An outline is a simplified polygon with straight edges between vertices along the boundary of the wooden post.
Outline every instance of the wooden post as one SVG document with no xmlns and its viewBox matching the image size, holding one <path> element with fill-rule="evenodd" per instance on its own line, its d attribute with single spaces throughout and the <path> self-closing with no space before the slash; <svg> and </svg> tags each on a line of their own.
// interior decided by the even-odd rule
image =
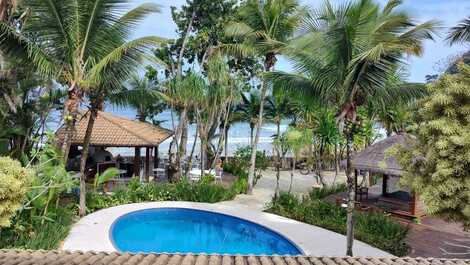
<svg viewBox="0 0 470 265">
<path fill-rule="evenodd" d="M 354 189 L 355 199 L 357 202 L 357 198 L 358 182 L 358 170 L 356 169 L 354 169 Z"/>
<path fill-rule="evenodd" d="M 159 164 L 159 150 L 158 146 L 155 146 L 154 149 L 154 168 L 158 168 Z"/>
<path fill-rule="evenodd" d="M 144 177 L 146 182 L 150 181 L 149 180 L 150 170 L 150 148 L 148 147 L 146 147 L 146 151 L 145 166 L 145 175 Z"/>
<path fill-rule="evenodd" d="M 388 179 L 388 175 L 384 174 L 383 175 L 382 193 L 382 196 L 387 197 L 387 191 Z"/>
<path fill-rule="evenodd" d="M 141 152 L 140 147 L 136 147 L 135 149 L 134 162 L 134 172 L 133 176 L 141 177 L 140 176 L 140 172 L 141 168 L 140 164 L 141 160 Z"/>
<path fill-rule="evenodd" d="M 415 192 L 412 192 L 411 195 L 410 207 L 410 211 L 411 215 L 416 216 L 416 211 L 417 197 Z"/>
</svg>

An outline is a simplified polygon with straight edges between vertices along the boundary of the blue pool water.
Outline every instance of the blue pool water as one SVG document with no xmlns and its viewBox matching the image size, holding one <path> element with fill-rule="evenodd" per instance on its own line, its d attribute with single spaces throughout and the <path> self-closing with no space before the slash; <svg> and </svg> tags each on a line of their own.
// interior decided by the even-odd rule
<svg viewBox="0 0 470 265">
<path fill-rule="evenodd" d="M 127 252 L 183 253 L 230 254 L 250 254 L 259 255 L 263 254 L 270 255 L 276 254 L 283 255 L 301 255 L 301 251 L 291 242 L 275 232 L 260 225 L 235 217 L 206 211 L 180 208 L 159 208 L 157 209 L 148 209 L 129 213 L 117 219 L 111 229 L 110 235 L 115 247 L 120 251 Z"/>
</svg>

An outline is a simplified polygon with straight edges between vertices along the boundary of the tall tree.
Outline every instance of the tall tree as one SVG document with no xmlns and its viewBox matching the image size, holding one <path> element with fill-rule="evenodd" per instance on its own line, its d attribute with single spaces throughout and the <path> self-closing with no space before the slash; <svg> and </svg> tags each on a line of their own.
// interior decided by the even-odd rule
<svg viewBox="0 0 470 265">
<path fill-rule="evenodd" d="M 158 6 L 151 4 L 144 4 L 122 15 L 122 8 L 130 5 L 129 1 L 113 0 L 85 0 L 81 1 L 67 0 L 42 1 L 38 0 L 23 0 L 22 7 L 29 10 L 25 21 L 20 30 L 5 23 L 0 23 L 0 30 L 6 41 L 0 42 L 3 51 L 11 55 L 26 54 L 30 62 L 35 66 L 38 73 L 55 79 L 68 87 L 68 98 L 65 103 L 63 117 L 66 130 L 66 135 L 63 141 L 63 150 L 64 158 L 67 159 L 70 141 L 75 125 L 79 106 L 85 92 L 93 87 L 101 78 L 104 72 L 115 64 L 126 62 L 130 64 L 136 62 L 136 55 L 160 43 L 161 39 L 157 37 L 143 37 L 129 41 L 128 38 L 139 21 L 148 14 L 159 11 Z M 114 83 L 122 76 L 109 76 L 107 82 Z M 119 74 L 128 75 L 127 71 Z"/>
<path fill-rule="evenodd" d="M 277 60 L 276 56 L 279 51 L 279 47 L 292 36 L 301 18 L 301 11 L 297 0 L 268 0 L 264 1 L 254 0 L 247 0 L 239 9 L 239 22 L 232 23 L 226 29 L 226 34 L 231 37 L 241 39 L 240 43 L 226 46 L 228 50 L 236 53 L 249 54 L 254 54 L 263 59 L 263 71 L 268 72 L 273 70 Z M 259 117 L 256 127 L 256 133 L 252 144 L 252 148 L 248 181 L 248 194 L 252 192 L 255 175 L 255 171 L 257 147 L 262 129 L 263 120 L 264 104 L 260 104 Z M 261 77 L 260 102 L 264 103 L 268 89 L 268 83 Z"/>
<path fill-rule="evenodd" d="M 274 87 L 272 95 L 267 98 L 266 113 L 266 117 L 269 121 L 273 122 L 276 126 L 276 132 L 275 139 L 281 136 L 281 122 L 285 119 L 291 116 L 292 110 L 292 105 L 288 98 L 288 92 L 278 87 Z M 275 194 L 276 198 L 279 196 L 280 186 L 281 156 L 282 152 L 280 144 L 275 144 L 276 158 L 276 181 Z"/>
<path fill-rule="evenodd" d="M 390 104 L 410 95 L 409 91 L 403 90 L 396 86 L 390 86 L 388 81 L 395 73 L 403 61 L 404 55 L 421 55 L 423 50 L 423 40 L 432 39 L 432 34 L 437 22 L 431 21 L 416 25 L 407 13 L 395 10 L 402 2 L 398 0 L 391 0 L 382 8 L 371 0 L 359 0 L 334 7 L 329 1 L 325 2 L 322 7 L 310 13 L 304 20 L 303 27 L 305 34 L 297 38 L 285 49 L 285 53 L 293 59 L 298 73 L 287 73 L 277 72 L 270 75 L 274 82 L 292 90 L 301 90 L 323 100 L 325 104 L 335 104 L 339 106 L 336 117 L 338 122 L 344 125 L 343 129 L 347 143 L 347 167 L 346 171 L 348 182 L 347 233 L 347 255 L 352 255 L 353 233 L 354 189 L 351 162 L 351 155 L 353 139 L 358 126 L 357 113 L 357 107 L 363 105 L 369 101 L 379 101 Z"/>
<path fill-rule="evenodd" d="M 401 181 L 404 185 L 408 185 L 419 194 L 428 214 L 442 216 L 451 220 L 463 222 L 465 230 L 470 229 L 470 127 L 469 119 L 470 99 L 470 67 L 461 63 L 457 74 L 443 76 L 436 82 L 428 86 L 430 95 L 419 102 L 414 110 L 415 134 L 417 138 L 412 140 L 405 146 L 395 150 L 398 161 L 403 167 L 405 173 Z"/>
</svg>

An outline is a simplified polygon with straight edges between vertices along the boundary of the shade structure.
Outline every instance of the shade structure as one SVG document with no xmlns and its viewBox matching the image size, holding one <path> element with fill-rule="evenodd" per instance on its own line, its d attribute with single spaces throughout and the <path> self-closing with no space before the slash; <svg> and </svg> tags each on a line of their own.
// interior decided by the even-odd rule
<svg viewBox="0 0 470 265">
<path fill-rule="evenodd" d="M 115 147 L 155 147 L 173 135 L 172 131 L 144 122 L 136 121 L 121 117 L 105 112 L 99 111 L 93 127 L 90 144 L 92 146 Z M 80 111 L 71 142 L 72 145 L 82 145 L 84 141 L 87 126 L 90 115 L 90 111 Z M 59 141 L 63 141 L 66 132 L 65 127 L 61 126 L 56 133 Z"/>
<path fill-rule="evenodd" d="M 391 149 L 401 146 L 408 146 L 416 142 L 416 138 L 413 136 L 405 133 L 401 133 L 389 137 L 369 146 L 362 151 L 353 155 L 352 160 L 352 168 L 358 170 L 363 170 L 371 172 L 390 175 L 401 176 L 404 172 L 403 168 L 399 164 L 396 158 L 390 154 Z M 346 160 L 342 161 L 342 166 L 346 167 Z"/>
</svg>

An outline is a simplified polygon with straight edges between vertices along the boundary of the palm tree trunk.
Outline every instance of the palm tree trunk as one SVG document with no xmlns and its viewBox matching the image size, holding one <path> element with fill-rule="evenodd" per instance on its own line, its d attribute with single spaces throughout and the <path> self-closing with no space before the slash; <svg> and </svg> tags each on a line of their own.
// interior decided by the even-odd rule
<svg viewBox="0 0 470 265">
<path fill-rule="evenodd" d="M 197 127 L 196 130 L 193 144 L 191 150 L 188 162 L 188 164 L 186 168 L 185 174 L 186 176 L 188 175 L 188 171 L 191 170 L 192 165 L 192 161 L 195 149 L 196 143 L 197 143 L 198 135 L 199 131 Z"/>
<path fill-rule="evenodd" d="M 224 152 L 225 160 L 227 163 L 228 159 L 228 143 L 229 131 L 230 127 L 228 124 L 227 127 L 226 127 L 224 132 L 225 136 L 224 143 Z"/>
<path fill-rule="evenodd" d="M 256 158 L 257 148 L 263 123 L 264 103 L 266 95 L 267 89 L 267 85 L 265 81 L 263 81 L 262 84 L 261 89 L 260 106 L 257 125 L 256 128 L 256 132 L 254 140 L 252 144 L 252 150 L 251 154 L 250 165 L 248 181 L 248 187 L 247 192 L 248 194 L 252 194 L 253 187 L 255 176 L 256 162 Z"/>
<path fill-rule="evenodd" d="M 277 198 L 279 197 L 280 175 L 281 157 L 279 147 L 275 147 L 276 151 L 276 181 L 275 194 L 275 198 Z M 279 118 L 276 122 L 277 126 L 277 137 L 280 137 L 280 120 Z"/>
<path fill-rule="evenodd" d="M 63 157 L 65 162 L 67 162 L 72 138 L 75 130 L 75 124 L 77 117 L 78 111 L 78 107 L 81 100 L 79 88 L 74 82 L 68 92 L 68 98 L 64 104 L 63 118 L 65 122 L 65 133 L 64 138 L 62 144 L 62 151 Z"/>
<path fill-rule="evenodd" d="M 347 248 L 346 255 L 353 256 L 354 227 L 354 221 L 353 217 L 354 213 L 354 182 L 352 170 L 352 163 L 351 159 L 352 143 L 353 135 L 352 128 L 349 128 L 346 135 L 347 139 L 346 153 L 347 165 L 346 169 L 347 181 L 347 195 L 348 193 L 347 202 Z"/>
<path fill-rule="evenodd" d="M 250 123 L 250 143 L 249 141 L 251 148 L 253 144 L 254 125 L 253 123 Z"/>
<path fill-rule="evenodd" d="M 79 210 L 79 214 L 82 218 L 86 213 L 86 173 L 85 171 L 86 167 L 86 163 L 88 155 L 90 142 L 94 123 L 98 113 L 98 109 L 92 106 L 89 114 L 90 116 L 88 122 L 84 140 L 83 145 L 83 149 L 81 158 L 80 163 L 80 187 Z"/>
<path fill-rule="evenodd" d="M 296 165 L 296 157 L 294 154 L 293 158 L 292 163 L 291 175 L 289 187 L 288 193 L 291 193 L 292 189 L 293 181 L 294 173 Z"/>
</svg>

